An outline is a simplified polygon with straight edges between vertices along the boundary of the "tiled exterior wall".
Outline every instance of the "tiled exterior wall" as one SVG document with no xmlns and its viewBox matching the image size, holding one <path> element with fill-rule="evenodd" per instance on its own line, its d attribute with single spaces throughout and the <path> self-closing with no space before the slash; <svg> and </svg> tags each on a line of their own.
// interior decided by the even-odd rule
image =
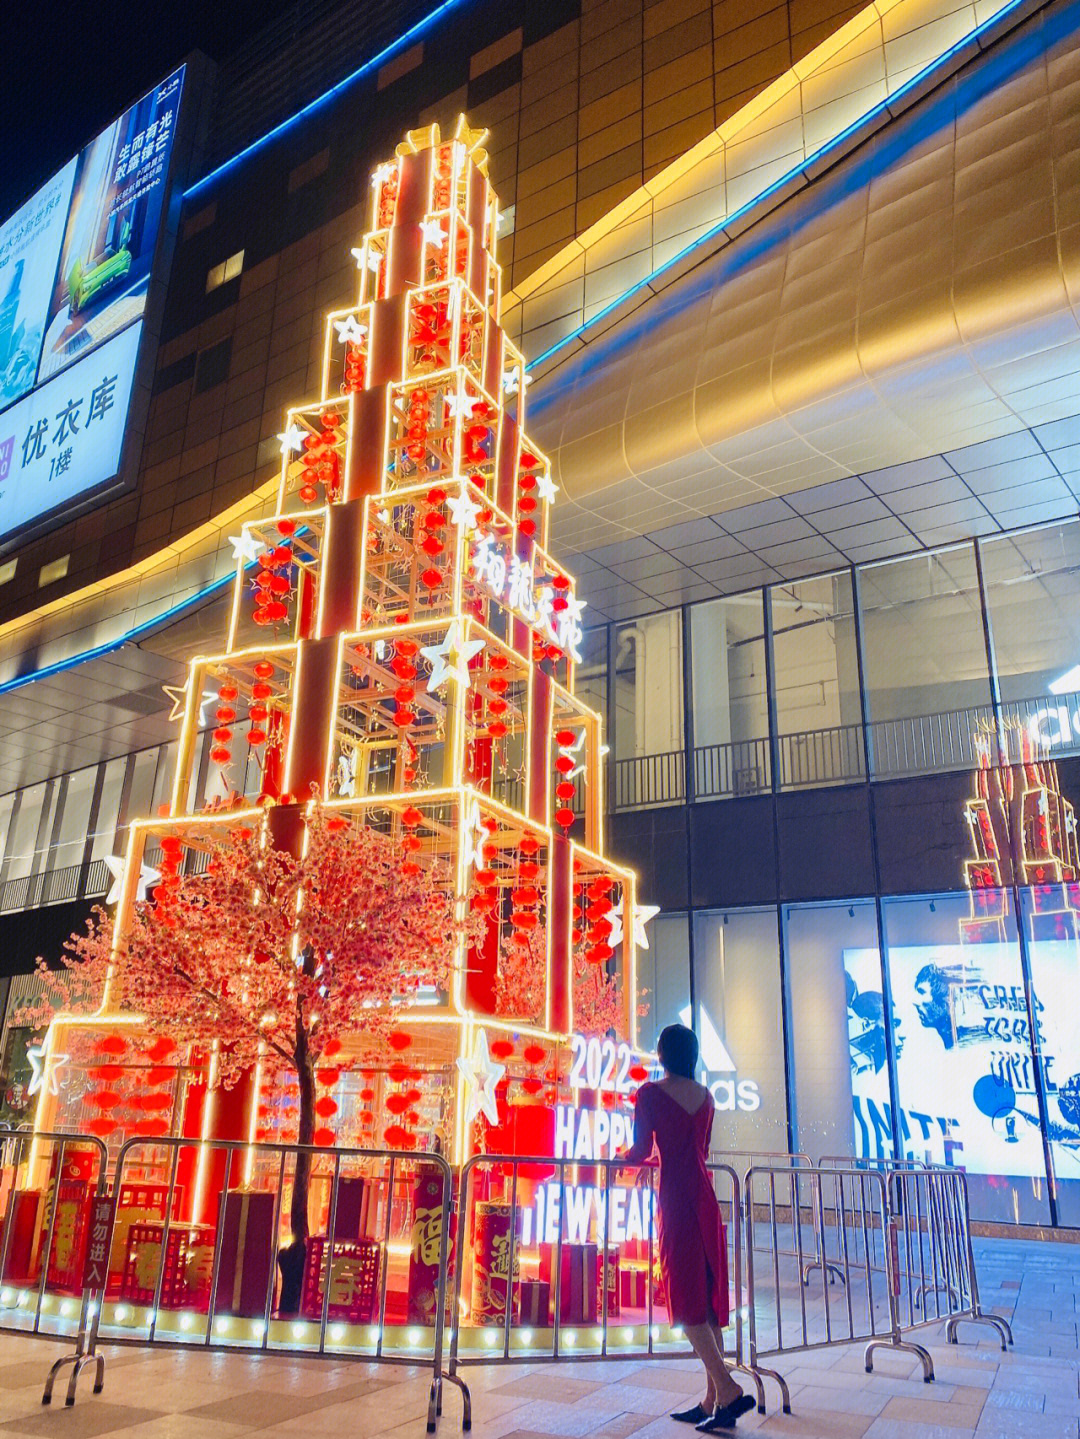
<svg viewBox="0 0 1080 1439">
<path fill-rule="evenodd" d="M 140 561 L 240 499 L 273 474 L 283 408 L 316 391 L 324 312 L 352 302 L 356 280 L 348 250 L 363 227 L 367 172 L 409 124 L 453 119 L 460 110 L 490 129 L 491 174 L 504 208 L 514 207 L 514 225 L 499 247 L 506 291 L 722 121 L 860 8 L 843 0 L 790 0 L 768 9 L 769 0 L 563 0 L 539 6 L 528 0 L 491 7 L 482 0 L 452 13 L 419 42 L 389 61 L 357 96 L 347 91 L 321 114 L 186 203 L 136 491 L 32 542 L 19 554 L 16 575 L 0 592 L 0 622 Z M 206 271 L 243 248 L 246 262 L 239 280 L 206 294 Z M 39 590 L 40 566 L 69 554 L 67 576 Z M 327 87 L 342 78 L 327 68 Z"/>
</svg>

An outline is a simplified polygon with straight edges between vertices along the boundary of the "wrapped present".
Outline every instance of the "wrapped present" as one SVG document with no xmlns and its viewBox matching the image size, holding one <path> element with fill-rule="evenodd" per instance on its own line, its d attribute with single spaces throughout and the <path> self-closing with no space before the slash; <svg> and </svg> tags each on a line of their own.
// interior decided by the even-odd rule
<svg viewBox="0 0 1080 1439">
<path fill-rule="evenodd" d="M 114 1296 L 119 1292 L 127 1260 L 129 1234 L 134 1225 L 163 1221 L 168 1197 L 168 1186 L 163 1184 L 126 1183 L 121 1185 L 117 1201 L 109 1263 L 109 1295 Z M 177 1184 L 175 1193 L 179 1195 L 181 1187 Z"/>
<path fill-rule="evenodd" d="M 379 1284 L 381 1245 L 374 1240 L 335 1240 L 332 1261 L 329 1266 L 329 1295 L 327 1301 L 327 1318 L 353 1323 L 372 1323 L 378 1319 Z M 306 1320 L 321 1321 L 327 1277 L 327 1237 L 318 1235 L 307 1240 L 300 1313 Z"/>
<path fill-rule="evenodd" d="M 443 1237 L 443 1179 L 440 1171 L 420 1167 L 413 1194 L 407 1298 L 407 1323 L 434 1325 Z"/>
<path fill-rule="evenodd" d="M 505 1203 L 486 1201 L 475 1204 L 471 1315 L 472 1323 L 479 1325 L 504 1321 L 510 1284 L 511 1206 Z M 515 1243 L 513 1282 L 517 1282 L 520 1274 L 518 1252 L 520 1245 Z"/>
<path fill-rule="evenodd" d="M 549 1282 L 538 1280 L 525 1280 L 520 1283 L 519 1294 L 519 1324 L 526 1327 L 541 1328 L 549 1327 L 551 1322 L 551 1286 Z"/>
<path fill-rule="evenodd" d="M 39 1190 L 16 1190 L 11 1197 L 8 1210 L 11 1234 L 3 1277 L 5 1282 L 20 1285 L 31 1284 L 37 1282 L 44 1229 L 43 1221 L 46 1196 Z"/>
<path fill-rule="evenodd" d="M 597 1322 L 599 1289 L 598 1248 L 595 1244 L 578 1244 L 564 1243 L 562 1247 L 559 1282 L 559 1324 L 590 1324 Z M 545 1244 L 540 1246 L 540 1277 L 549 1283 L 554 1291 L 554 1259 L 556 1246 Z"/>
<path fill-rule="evenodd" d="M 619 1292 L 621 1308 L 644 1310 L 648 1307 L 648 1267 L 636 1266 L 622 1266 L 619 1272 Z"/>
<path fill-rule="evenodd" d="M 366 1179 L 360 1176 L 347 1176 L 339 1179 L 335 1220 L 335 1238 L 360 1239 L 367 1233 L 367 1225 L 370 1188 Z"/>
<path fill-rule="evenodd" d="M 226 1195 L 223 1222 L 217 1300 L 218 1312 L 244 1317 L 257 1317 L 263 1314 L 271 1284 L 271 1274 L 275 1196 L 270 1192 L 233 1190 Z"/>
<path fill-rule="evenodd" d="M 604 1295 L 602 1286 L 606 1286 L 606 1313 L 609 1320 L 619 1317 L 620 1311 L 620 1254 L 617 1246 L 609 1245 L 605 1253 L 601 1252 L 598 1256 L 598 1271 L 597 1275 L 598 1293 L 597 1304 L 598 1318 L 604 1315 Z"/>
<path fill-rule="evenodd" d="M 52 1246 L 48 1261 L 47 1287 L 54 1292 L 77 1295 L 82 1291 L 82 1275 L 86 1252 L 92 1203 L 92 1184 L 84 1179 L 62 1179 L 51 1186 L 51 1195 L 55 1195 L 55 1218 L 53 1222 Z"/>
</svg>

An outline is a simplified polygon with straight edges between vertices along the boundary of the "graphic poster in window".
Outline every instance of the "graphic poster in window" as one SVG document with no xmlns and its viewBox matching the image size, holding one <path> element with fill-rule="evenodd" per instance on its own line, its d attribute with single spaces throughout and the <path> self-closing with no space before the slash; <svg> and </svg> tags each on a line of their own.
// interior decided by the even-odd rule
<svg viewBox="0 0 1080 1439">
<path fill-rule="evenodd" d="M 45 337 L 37 381 L 46 380 L 143 314 L 164 203 L 172 142 L 179 108 L 183 67 L 133 105 L 80 153 L 55 281 L 45 324 Z"/>
<path fill-rule="evenodd" d="M 899 1091 L 899 1123 L 905 1155 L 928 1162 L 953 1164 L 975 1174 L 1041 1178 L 1044 1166 L 1031 1037 L 1016 946 L 1006 943 L 896 947 L 889 950 L 889 972 L 893 998 L 893 1029 Z M 1080 1153 L 1080 1007 L 1064 1002 L 1077 971 L 1076 954 L 1045 955 L 1032 1001 L 1051 1120 L 1051 1135 L 1074 1156 Z M 860 1097 L 855 1070 L 855 1042 L 851 1040 L 856 1142 L 869 1142 L 863 1153 L 883 1153 L 860 1123 Z M 845 970 L 853 983 L 857 979 L 872 951 L 844 951 Z M 1069 945 L 1046 946 L 1064 952 Z"/>
</svg>

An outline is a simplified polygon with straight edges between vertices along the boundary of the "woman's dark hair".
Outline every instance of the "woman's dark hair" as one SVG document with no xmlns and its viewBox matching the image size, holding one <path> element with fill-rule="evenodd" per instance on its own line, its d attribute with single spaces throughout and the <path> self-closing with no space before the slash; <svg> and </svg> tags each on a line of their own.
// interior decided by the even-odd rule
<svg viewBox="0 0 1080 1439">
<path fill-rule="evenodd" d="M 696 1034 L 689 1028 L 680 1024 L 666 1026 L 659 1036 L 657 1050 L 661 1063 L 669 1073 L 693 1079 L 695 1075 L 699 1052 L 699 1044 Z"/>
</svg>

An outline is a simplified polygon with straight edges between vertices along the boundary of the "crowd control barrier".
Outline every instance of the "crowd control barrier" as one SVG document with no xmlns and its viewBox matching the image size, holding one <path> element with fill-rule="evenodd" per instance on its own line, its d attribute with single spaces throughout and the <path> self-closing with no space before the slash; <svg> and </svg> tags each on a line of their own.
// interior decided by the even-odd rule
<svg viewBox="0 0 1080 1439">
<path fill-rule="evenodd" d="M 961 1171 L 923 1166 L 845 1165 L 832 1167 L 756 1166 L 746 1178 L 746 1258 L 749 1281 L 748 1351 L 750 1364 L 758 1368 L 762 1360 L 836 1344 L 863 1343 L 867 1373 L 872 1371 L 875 1351 L 886 1347 L 916 1356 L 927 1383 L 935 1376 L 930 1352 L 908 1336 L 912 1331 L 945 1321 L 947 1340 L 955 1342 L 958 1323 L 968 1321 L 993 1326 L 1004 1348 L 1012 1337 L 1005 1320 L 984 1313 L 980 1307 L 968 1216 L 966 1181 Z"/>
<path fill-rule="evenodd" d="M 470 1405 L 461 1370 L 468 1365 L 584 1358 L 686 1357 L 687 1349 L 682 1329 L 670 1322 L 658 1264 L 654 1170 L 609 1159 L 580 1161 L 539 1156 L 483 1155 L 468 1160 L 461 1173 L 455 1251 L 461 1261 L 455 1268 L 452 1303 L 454 1318 L 447 1377 L 463 1388 L 467 1417 Z M 735 1299 L 723 1337 L 731 1366 L 751 1377 L 762 1413 L 765 1405 L 764 1379 L 775 1378 L 789 1412 L 788 1393 L 780 1375 L 746 1361 L 741 1182 L 729 1164 L 709 1161 L 709 1168 L 725 1221 L 729 1280 Z"/>
<path fill-rule="evenodd" d="M 0 1203 L 5 1214 L 0 1259 L 0 1326 L 24 1332 L 77 1335 L 76 1350 L 52 1367 L 44 1398 L 49 1403 L 56 1375 L 65 1364 L 73 1365 L 67 1400 L 73 1402 L 78 1372 L 91 1361 L 97 1363 L 96 1393 L 104 1376 L 97 1339 L 348 1357 L 431 1367 L 427 1430 L 433 1432 L 441 1412 L 453 1175 L 444 1158 L 398 1151 L 164 1138 L 133 1138 L 122 1145 L 109 1176 L 102 1140 L 80 1135 L 0 1133 Z M 288 1257 L 290 1200 L 298 1159 L 310 1163 L 309 1237 L 297 1264 Z"/>
</svg>

